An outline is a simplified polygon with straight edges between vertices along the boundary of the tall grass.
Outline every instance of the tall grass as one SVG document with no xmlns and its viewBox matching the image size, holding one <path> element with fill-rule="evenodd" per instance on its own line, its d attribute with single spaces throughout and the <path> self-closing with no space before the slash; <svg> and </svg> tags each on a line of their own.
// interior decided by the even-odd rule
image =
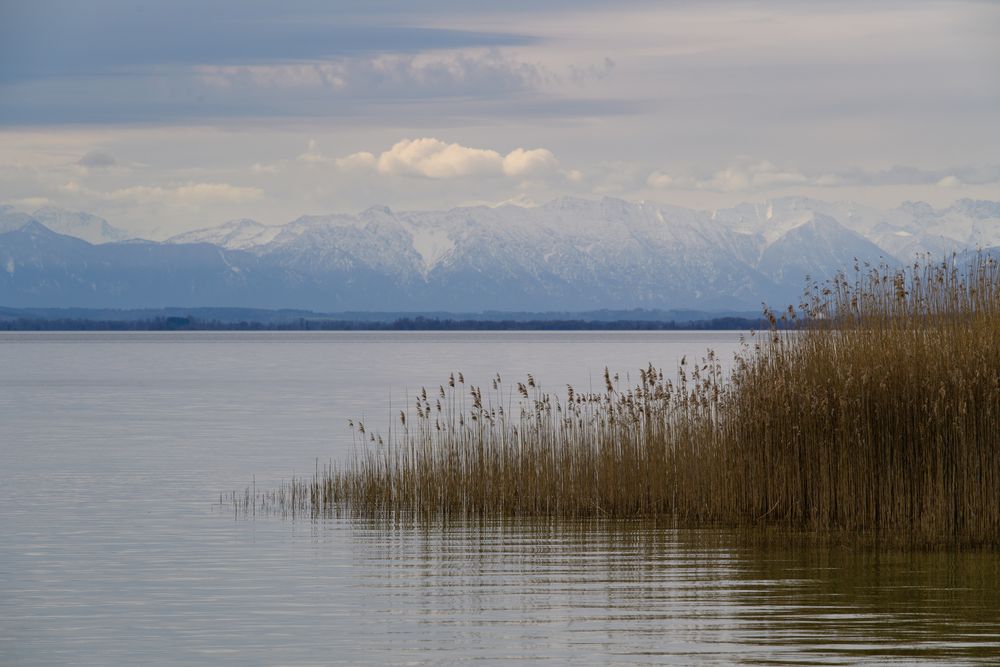
<svg viewBox="0 0 1000 667">
<path fill-rule="evenodd" d="M 317 470 L 313 478 L 295 480 L 266 499 L 248 499 L 292 512 L 315 514 L 343 511 L 370 517 L 598 518 L 655 517 L 686 525 L 783 526 L 816 531 L 849 531 L 909 541 L 1000 545 L 1000 272 L 995 261 L 982 255 L 965 266 L 922 264 L 899 270 L 866 267 L 807 290 L 800 307 L 769 315 L 773 330 L 749 338 L 727 373 L 712 352 L 696 364 L 683 360 L 672 378 L 651 366 L 640 371 L 638 384 L 628 387 L 606 371 L 603 391 L 585 394 L 569 386 L 563 396 L 541 391 L 532 377 L 511 385 L 497 375 L 485 389 L 467 384 L 460 373 L 433 392 L 423 391 L 386 439 L 352 423 L 363 444 L 351 461 Z"/>
</svg>

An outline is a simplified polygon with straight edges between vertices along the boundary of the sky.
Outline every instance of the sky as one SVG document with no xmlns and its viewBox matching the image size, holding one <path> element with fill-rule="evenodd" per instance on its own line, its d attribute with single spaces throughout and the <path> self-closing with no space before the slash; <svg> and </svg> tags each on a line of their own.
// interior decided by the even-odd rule
<svg viewBox="0 0 1000 667">
<path fill-rule="evenodd" d="M 132 233 L 153 239 L 242 217 L 278 224 L 305 214 L 359 211 L 376 204 L 403 210 L 514 202 L 532 206 L 560 196 L 617 197 L 710 209 L 781 196 L 806 196 L 892 207 L 911 199 L 944 206 L 961 197 L 1000 200 L 1000 2 L 780 2 L 433 0 L 418 2 L 307 0 L 176 0 L 168 3 L 137 0 L 0 0 L 0 201 L 26 211 L 49 205 L 95 213 Z"/>
</svg>

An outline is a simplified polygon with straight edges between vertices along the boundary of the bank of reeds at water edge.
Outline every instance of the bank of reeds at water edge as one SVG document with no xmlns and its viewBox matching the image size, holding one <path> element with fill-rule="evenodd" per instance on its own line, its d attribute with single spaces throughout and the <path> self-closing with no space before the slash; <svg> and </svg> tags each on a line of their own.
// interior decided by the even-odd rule
<svg viewBox="0 0 1000 667">
<path fill-rule="evenodd" d="M 807 531 L 860 533 L 893 541 L 1000 546 L 1000 271 L 994 260 L 982 254 L 966 264 L 925 264 L 899 269 L 865 267 L 807 290 L 803 303 L 771 318 L 773 330 L 749 337 L 727 373 L 712 352 L 696 364 L 684 360 L 673 375 L 649 366 L 631 387 L 606 373 L 600 393 L 583 393 L 570 386 L 560 395 L 541 391 L 532 377 L 513 384 L 497 375 L 486 389 L 468 385 L 459 373 L 435 390 L 421 392 L 385 438 L 352 423 L 359 441 L 353 460 L 320 468 L 312 478 L 298 478 L 271 492 L 234 498 L 243 507 L 317 516 L 343 513 L 374 519 L 523 518 L 656 518 L 678 525 L 777 526 Z"/>
</svg>

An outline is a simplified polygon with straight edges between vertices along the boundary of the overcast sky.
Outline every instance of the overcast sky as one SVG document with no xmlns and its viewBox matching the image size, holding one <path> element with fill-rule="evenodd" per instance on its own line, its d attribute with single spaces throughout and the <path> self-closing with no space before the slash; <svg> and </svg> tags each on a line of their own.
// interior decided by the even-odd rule
<svg viewBox="0 0 1000 667">
<path fill-rule="evenodd" d="M 514 201 L 537 204 L 561 195 L 643 199 L 708 209 L 789 194 L 852 200 L 889 207 L 911 198 L 942 206 L 960 197 L 1000 199 L 1000 2 L 705 2 L 460 0 L 331 2 L 327 0 L 263 1 L 0 0 L 0 200 L 28 211 L 47 204 L 99 214 L 134 233 L 158 237 L 243 216 L 277 224 L 306 213 L 355 211 L 377 204 L 403 209 Z"/>
</svg>

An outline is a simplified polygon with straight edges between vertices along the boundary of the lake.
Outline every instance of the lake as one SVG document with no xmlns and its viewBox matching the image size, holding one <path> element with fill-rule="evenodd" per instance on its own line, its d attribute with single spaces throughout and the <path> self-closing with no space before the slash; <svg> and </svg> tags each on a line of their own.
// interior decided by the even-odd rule
<svg viewBox="0 0 1000 667">
<path fill-rule="evenodd" d="M 318 521 L 239 516 L 218 499 L 223 492 L 274 485 L 294 474 L 310 474 L 318 461 L 344 460 L 355 446 L 348 418 L 384 428 L 423 386 L 435 388 L 458 370 L 473 384 L 486 384 L 498 372 L 511 381 L 532 373 L 542 387 L 563 394 L 567 383 L 580 390 L 601 389 L 604 368 L 633 376 L 650 362 L 669 371 L 684 356 L 697 359 L 710 347 L 728 361 L 741 343 L 736 332 L 224 333 L 0 333 L 0 665 L 286 665 L 561 664 L 590 665 L 811 663 L 816 664 L 996 664 L 1000 659 L 1000 556 L 993 552 L 877 551 L 868 548 L 796 546 L 793 540 L 755 544 L 722 530 L 675 530 L 637 525 L 454 525 L 422 528 L 381 526 L 336 519 Z"/>
</svg>

